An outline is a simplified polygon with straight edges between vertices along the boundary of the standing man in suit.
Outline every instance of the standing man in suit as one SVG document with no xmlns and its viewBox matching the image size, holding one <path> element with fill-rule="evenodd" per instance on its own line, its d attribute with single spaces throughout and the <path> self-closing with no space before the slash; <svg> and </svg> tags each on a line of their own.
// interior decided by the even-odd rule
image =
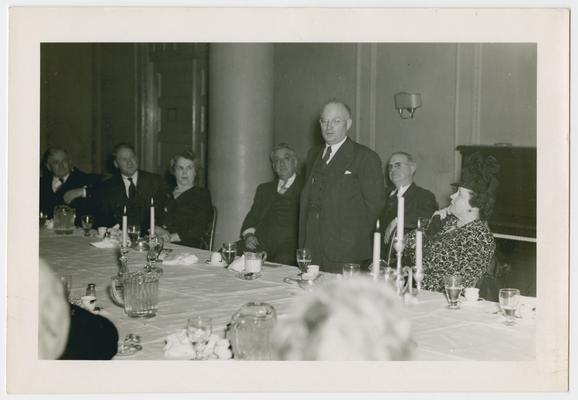
<svg viewBox="0 0 578 400">
<path fill-rule="evenodd" d="M 372 234 L 384 205 L 384 179 L 379 156 L 372 150 L 351 140 L 347 135 L 352 125 L 351 113 L 348 106 L 338 101 L 331 101 L 323 107 L 320 119 L 321 130 L 325 145 L 313 148 L 309 151 L 306 164 L 305 184 L 301 196 L 299 242 L 301 247 L 307 247 L 312 249 L 313 264 L 319 264 L 323 271 L 341 273 L 343 264 L 351 262 L 362 264 L 371 259 L 372 249 Z"/>
<path fill-rule="evenodd" d="M 112 155 L 114 166 L 118 169 L 118 173 L 102 183 L 99 193 L 99 206 L 96 225 L 100 227 L 111 227 L 122 222 L 123 210 L 126 205 L 128 224 L 140 225 L 141 233 L 146 233 L 149 223 L 149 210 L 151 199 L 161 186 L 161 180 L 159 176 L 139 169 L 135 151 L 131 145 L 126 143 L 119 143 L 113 150 Z"/>
<path fill-rule="evenodd" d="M 298 238 L 299 198 L 303 182 L 301 177 L 296 173 L 298 161 L 295 151 L 286 144 L 282 143 L 276 146 L 271 153 L 270 158 L 273 169 L 277 176 L 275 180 L 259 185 L 256 191 L 252 207 L 244 220 L 241 230 L 242 240 L 239 247 L 242 251 L 246 249 L 250 251 L 263 250 L 267 252 L 269 260 L 284 264 L 295 265 Z"/>
<path fill-rule="evenodd" d="M 429 218 L 438 208 L 437 202 L 432 192 L 416 185 L 413 181 L 417 166 L 412 156 L 405 152 L 396 152 L 391 155 L 388 161 L 388 173 L 389 179 L 394 186 L 389 192 L 386 198 L 384 211 L 381 224 L 385 231 L 384 240 L 387 244 L 391 239 L 392 233 L 396 230 L 397 224 L 397 203 L 400 196 L 404 196 L 404 230 L 409 231 L 416 228 L 418 218 Z"/>
<path fill-rule="evenodd" d="M 94 212 L 93 192 L 97 181 L 97 177 L 83 172 L 74 167 L 69 155 L 67 151 L 62 148 L 54 147 L 47 150 L 43 158 L 46 172 L 40 179 L 40 209 L 49 219 L 53 219 L 53 211 L 55 206 L 66 204 L 76 210 L 76 225 L 80 225 L 80 217 L 87 214 L 91 216 Z"/>
</svg>

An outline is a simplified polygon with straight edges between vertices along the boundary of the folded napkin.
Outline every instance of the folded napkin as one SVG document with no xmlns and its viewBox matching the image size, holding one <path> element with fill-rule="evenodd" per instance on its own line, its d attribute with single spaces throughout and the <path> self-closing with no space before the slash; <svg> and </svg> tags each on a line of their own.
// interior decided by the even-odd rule
<svg viewBox="0 0 578 400">
<path fill-rule="evenodd" d="M 245 269 L 245 259 L 244 255 L 242 256 L 237 258 L 229 265 L 228 269 L 233 271 L 240 272 L 244 271 Z"/>
<path fill-rule="evenodd" d="M 165 340 L 164 353 L 165 357 L 173 359 L 202 360 L 220 359 L 223 360 L 232 358 L 232 353 L 229 348 L 231 343 L 226 339 L 221 339 L 217 334 L 211 334 L 208 339 L 207 343 L 196 351 L 186 334 L 186 330 L 184 329 L 169 335 Z"/>
<path fill-rule="evenodd" d="M 190 265 L 198 263 L 199 260 L 198 257 L 193 254 L 187 253 L 183 253 L 181 254 L 176 255 L 168 257 L 167 257 L 163 260 L 163 264 L 166 265 Z"/>
<path fill-rule="evenodd" d="M 114 248 L 119 247 L 119 243 L 117 239 L 109 238 L 105 238 L 101 241 L 97 242 L 91 242 L 90 244 L 95 247 L 100 248 Z"/>
</svg>

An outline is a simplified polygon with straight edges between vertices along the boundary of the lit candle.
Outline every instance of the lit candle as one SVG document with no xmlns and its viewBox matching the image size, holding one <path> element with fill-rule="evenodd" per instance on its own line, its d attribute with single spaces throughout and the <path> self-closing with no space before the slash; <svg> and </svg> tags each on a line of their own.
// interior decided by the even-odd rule
<svg viewBox="0 0 578 400">
<path fill-rule="evenodd" d="M 404 197 L 402 196 L 398 196 L 397 209 L 397 226 L 396 235 L 397 239 L 401 242 L 403 240 L 404 234 Z"/>
<path fill-rule="evenodd" d="M 380 257 L 381 243 L 381 236 L 380 231 L 379 218 L 376 223 L 376 229 L 374 233 L 373 244 L 373 267 L 372 271 L 374 280 L 378 279 L 380 264 L 381 255 Z"/>
<path fill-rule="evenodd" d="M 420 220 L 418 219 L 417 225 L 415 251 L 416 270 L 419 271 L 422 269 L 422 234 Z"/>
<path fill-rule="evenodd" d="M 127 243 L 127 233 L 128 235 L 127 228 L 127 223 L 126 206 L 124 206 L 124 209 L 122 219 L 122 247 L 126 247 Z"/>
<path fill-rule="evenodd" d="M 155 212 L 154 201 L 152 197 L 151 196 L 150 215 L 150 235 L 151 237 L 155 235 Z"/>
</svg>

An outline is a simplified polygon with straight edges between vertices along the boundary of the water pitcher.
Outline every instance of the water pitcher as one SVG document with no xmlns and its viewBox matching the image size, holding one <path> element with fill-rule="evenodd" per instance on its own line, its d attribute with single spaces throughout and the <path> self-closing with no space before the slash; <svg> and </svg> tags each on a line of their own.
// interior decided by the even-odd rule
<svg viewBox="0 0 578 400">
<path fill-rule="evenodd" d="M 59 205 L 54 208 L 53 215 L 53 224 L 54 232 L 58 234 L 71 234 L 74 230 L 75 213 L 75 209 L 70 207 L 66 205 Z"/>
<path fill-rule="evenodd" d="M 228 333 L 229 339 L 231 343 L 234 357 L 241 360 L 271 360 L 273 355 L 271 343 L 271 334 L 276 322 L 276 313 L 274 307 L 266 303 L 261 303 L 251 302 L 242 306 L 241 309 L 234 314 Z"/>
</svg>

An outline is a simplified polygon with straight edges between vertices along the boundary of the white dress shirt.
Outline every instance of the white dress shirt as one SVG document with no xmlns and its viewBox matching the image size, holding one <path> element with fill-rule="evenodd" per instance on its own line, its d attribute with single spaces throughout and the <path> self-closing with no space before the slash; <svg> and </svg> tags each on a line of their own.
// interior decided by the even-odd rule
<svg viewBox="0 0 578 400">
<path fill-rule="evenodd" d="M 336 153 L 343 144 L 347 138 L 347 135 L 343 140 L 338 143 L 331 145 L 326 145 L 324 150 L 322 156 L 324 156 L 326 152 L 328 147 L 331 147 L 331 153 L 328 160 L 327 159 L 327 164 L 329 164 Z"/>
</svg>

